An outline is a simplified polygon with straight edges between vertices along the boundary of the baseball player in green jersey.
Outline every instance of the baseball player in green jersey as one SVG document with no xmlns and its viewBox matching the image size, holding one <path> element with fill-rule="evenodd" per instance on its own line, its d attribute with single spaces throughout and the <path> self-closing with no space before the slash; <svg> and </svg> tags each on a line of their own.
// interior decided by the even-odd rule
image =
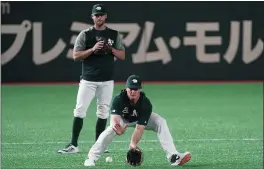
<svg viewBox="0 0 264 169">
<path fill-rule="evenodd" d="M 95 166 L 96 161 L 100 158 L 104 151 L 105 151 L 116 135 L 122 135 L 125 131 L 127 127 L 133 127 L 135 128 L 131 138 L 129 149 L 133 149 L 138 148 L 138 144 L 143 134 L 144 130 L 150 130 L 156 132 L 159 140 L 169 162 L 174 166 L 182 165 L 187 162 L 191 159 L 191 155 L 189 152 L 181 153 L 177 151 L 172 138 L 170 131 L 168 127 L 165 119 L 156 113 L 152 112 L 152 105 L 150 100 L 142 90 L 141 81 L 139 77 L 140 76 L 132 75 L 128 77 L 126 84 L 126 88 L 113 98 L 111 108 L 111 117 L 110 126 L 106 128 L 105 132 L 102 132 L 95 144 L 91 148 L 88 154 L 88 156 L 83 165 L 87 167 L 91 166 Z"/>
<path fill-rule="evenodd" d="M 94 26 L 80 32 L 77 38 L 74 46 L 73 57 L 74 61 L 82 61 L 82 73 L 79 86 L 75 108 L 73 112 L 74 116 L 71 141 L 65 148 L 58 150 L 58 153 L 75 153 L 79 152 L 78 145 L 78 138 L 83 126 L 83 120 L 86 116 L 86 113 L 90 104 L 95 96 L 97 99 L 97 109 L 96 114 L 98 118 L 96 124 L 95 135 L 97 140 L 99 136 L 105 129 L 107 123 L 107 119 L 109 115 L 109 107 L 111 102 L 114 85 L 113 76 L 115 58 L 123 60 L 125 59 L 125 49 L 122 43 L 121 35 L 118 31 L 108 28 L 105 24 L 107 17 L 105 5 L 97 4 L 93 6 L 91 16 L 94 22 Z"/>
</svg>

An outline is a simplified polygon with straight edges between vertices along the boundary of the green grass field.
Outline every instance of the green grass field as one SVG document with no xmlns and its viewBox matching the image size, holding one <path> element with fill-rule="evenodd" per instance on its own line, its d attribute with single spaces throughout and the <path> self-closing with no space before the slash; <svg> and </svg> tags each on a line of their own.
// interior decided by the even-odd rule
<svg viewBox="0 0 264 169">
<path fill-rule="evenodd" d="M 178 151 L 189 151 L 193 154 L 191 161 L 185 165 L 176 168 L 210 169 L 214 168 L 221 169 L 258 169 L 263 168 L 263 84 L 146 84 L 144 89 L 153 104 L 154 111 L 166 118 L 177 147 Z M 70 139 L 73 113 L 78 85 L 52 85 L 44 86 L 2 86 L 2 168 L 6 169 L 11 168 L 82 168 L 89 149 L 94 141 L 95 134 L 96 108 L 94 100 L 91 105 L 81 134 L 79 146 L 81 153 L 73 155 L 67 155 L 57 154 L 57 150 L 67 144 Z M 123 163 L 133 129 L 128 129 L 124 136 L 116 136 L 109 148 L 110 153 L 103 155 L 94 168 L 101 169 L 120 169 L 133 168 Z M 144 152 L 144 162 L 139 168 L 145 169 L 168 168 L 173 168 L 167 161 L 154 132 L 146 131 L 141 142 L 140 146 Z M 114 158 L 112 163 L 103 162 L 108 155 Z M 123 85 L 116 85 L 115 94 L 120 91 Z"/>
</svg>

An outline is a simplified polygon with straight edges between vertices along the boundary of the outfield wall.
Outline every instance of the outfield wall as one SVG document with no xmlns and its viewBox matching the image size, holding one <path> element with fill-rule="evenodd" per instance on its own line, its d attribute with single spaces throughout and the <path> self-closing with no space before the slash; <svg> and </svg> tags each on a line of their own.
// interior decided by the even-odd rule
<svg viewBox="0 0 264 169">
<path fill-rule="evenodd" d="M 126 48 L 126 61 L 116 61 L 115 80 L 122 81 L 130 74 L 139 74 L 144 80 L 159 81 L 211 81 L 215 80 L 226 81 L 264 80 L 264 49 L 263 45 L 264 39 L 264 24 L 263 20 L 264 12 L 264 2 L 258 2 L 251 3 L 242 2 L 143 2 L 106 2 L 105 4 L 109 11 L 107 25 L 120 31 L 124 37 L 123 41 Z M 94 2 L 1 2 L 2 19 L 1 24 L 1 44 L 2 82 L 75 82 L 79 80 L 81 68 L 79 62 L 75 62 L 70 58 L 75 39 L 79 32 L 91 25 L 90 12 Z"/>
</svg>

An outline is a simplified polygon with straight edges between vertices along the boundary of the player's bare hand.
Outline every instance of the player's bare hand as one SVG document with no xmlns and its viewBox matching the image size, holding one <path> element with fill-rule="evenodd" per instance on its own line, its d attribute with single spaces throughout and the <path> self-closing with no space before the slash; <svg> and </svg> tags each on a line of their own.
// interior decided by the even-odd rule
<svg viewBox="0 0 264 169">
<path fill-rule="evenodd" d="M 98 41 L 94 46 L 92 49 L 93 49 L 93 51 L 102 49 L 104 45 L 104 41 Z"/>
<path fill-rule="evenodd" d="M 122 135 L 122 130 L 120 125 L 119 124 L 115 124 L 113 127 L 113 129 L 118 135 Z"/>
<path fill-rule="evenodd" d="M 125 131 L 127 127 L 127 124 L 124 128 L 122 127 L 118 124 L 116 124 L 113 126 L 113 130 L 119 135 L 122 135 Z"/>
</svg>

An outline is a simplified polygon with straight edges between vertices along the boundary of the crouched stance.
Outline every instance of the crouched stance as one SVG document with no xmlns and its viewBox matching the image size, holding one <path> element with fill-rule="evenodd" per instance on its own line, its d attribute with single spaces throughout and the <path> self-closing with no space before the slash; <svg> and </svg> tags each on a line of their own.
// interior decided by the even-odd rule
<svg viewBox="0 0 264 169">
<path fill-rule="evenodd" d="M 134 127 L 135 129 L 132 135 L 131 140 L 129 147 L 130 149 L 134 148 L 138 148 L 138 144 L 143 134 L 144 130 L 151 130 L 157 133 L 158 138 L 169 162 L 174 166 L 181 165 L 189 161 L 192 155 L 189 152 L 181 153 L 178 152 L 173 142 L 173 139 L 165 119 L 160 116 L 152 111 L 152 105 L 150 101 L 147 97 L 144 92 L 141 91 L 141 81 L 138 76 L 132 74 L 127 80 L 126 89 L 121 91 L 121 93 L 113 98 L 111 109 L 111 122 L 109 127 L 101 134 L 96 142 L 89 151 L 88 156 L 84 163 L 85 166 L 95 166 L 95 162 L 99 159 L 104 152 L 111 143 L 115 135 L 122 135 L 125 131 L 127 127 Z"/>
</svg>

